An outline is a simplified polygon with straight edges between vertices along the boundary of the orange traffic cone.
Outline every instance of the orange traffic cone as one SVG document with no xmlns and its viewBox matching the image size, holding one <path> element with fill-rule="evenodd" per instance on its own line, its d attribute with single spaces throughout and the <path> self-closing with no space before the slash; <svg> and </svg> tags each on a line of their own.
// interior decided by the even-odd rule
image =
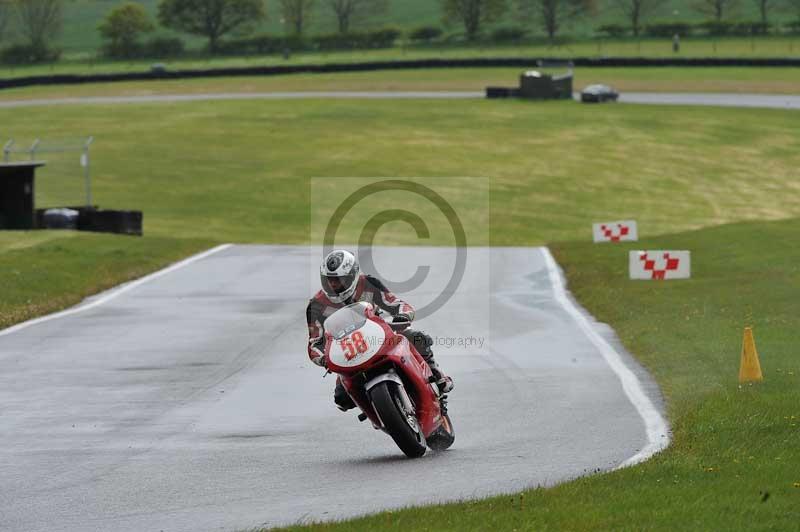
<svg viewBox="0 0 800 532">
<path fill-rule="evenodd" d="M 758 381 L 762 381 L 763 377 L 758 354 L 755 343 L 751 327 L 745 327 L 744 333 L 739 375 L 739 383 Z"/>
</svg>

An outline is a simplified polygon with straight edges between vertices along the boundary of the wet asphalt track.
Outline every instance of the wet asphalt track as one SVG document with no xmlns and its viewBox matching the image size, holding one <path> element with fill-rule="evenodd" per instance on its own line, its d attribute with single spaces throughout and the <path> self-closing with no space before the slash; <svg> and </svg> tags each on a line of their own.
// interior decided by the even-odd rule
<svg viewBox="0 0 800 532">
<path fill-rule="evenodd" d="M 331 393 L 334 381 L 306 360 L 305 304 L 314 286 L 319 252 L 303 247 L 234 245 L 114 296 L 114 292 L 93 298 L 94 308 L 0 334 L 0 531 L 70 531 L 231 530 L 351 516 L 401 506 L 476 497 L 554 483 L 600 469 L 614 468 L 649 445 L 664 445 L 664 433 L 646 435 L 644 420 L 622 388 L 621 380 L 554 294 L 555 271 L 548 272 L 543 251 L 536 248 L 471 248 L 465 278 L 445 307 L 417 324 L 437 338 L 436 356 L 458 383 L 450 404 L 458 439 L 451 450 L 412 461 L 403 458 L 388 436 L 333 408 Z M 435 296 L 450 276 L 452 251 L 446 248 L 415 249 L 415 258 L 433 265 L 429 281 L 406 297 L 421 307 Z M 402 260 L 409 248 L 378 248 L 375 263 L 386 278 L 409 278 Z M 642 370 L 623 354 L 620 365 L 642 378 L 644 392 L 658 405 L 658 393 Z M 613 334 L 600 324 L 590 326 L 614 346 Z"/>
<path fill-rule="evenodd" d="M 482 92 L 428 91 L 406 92 L 381 92 L 338 91 L 334 92 L 287 92 L 188 94 L 130 96 L 52 98 L 0 101 L 0 108 L 16 108 L 57 105 L 73 105 L 102 104 L 111 105 L 145 103 L 168 103 L 231 100 L 255 100 L 338 99 L 371 99 L 375 100 L 408 99 L 482 99 L 486 95 Z M 736 94 L 706 93 L 640 93 L 629 92 L 621 94 L 619 103 L 666 105 L 688 105 L 793 109 L 800 109 L 800 95 Z"/>
</svg>

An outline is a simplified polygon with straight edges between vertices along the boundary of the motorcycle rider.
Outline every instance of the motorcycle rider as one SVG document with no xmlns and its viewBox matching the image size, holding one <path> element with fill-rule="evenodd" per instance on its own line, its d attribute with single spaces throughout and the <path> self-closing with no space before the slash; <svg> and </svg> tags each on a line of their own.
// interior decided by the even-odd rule
<svg viewBox="0 0 800 532">
<path fill-rule="evenodd" d="M 392 315 L 394 323 L 413 322 L 415 310 L 412 306 L 396 297 L 380 280 L 370 275 L 361 273 L 358 262 L 353 254 L 345 250 L 334 250 L 326 256 L 320 269 L 322 289 L 310 300 L 306 311 L 309 335 L 308 354 L 312 362 L 324 368 L 326 363 L 324 352 L 325 347 L 324 324 L 325 320 L 338 309 L 356 302 L 369 302 Z M 453 380 L 443 373 L 434 359 L 431 347 L 433 342 L 430 336 L 420 331 L 405 329 L 401 334 L 407 338 L 429 365 L 439 388 L 445 394 L 453 389 Z M 356 406 L 337 377 L 334 400 L 339 410 L 346 411 Z"/>
</svg>

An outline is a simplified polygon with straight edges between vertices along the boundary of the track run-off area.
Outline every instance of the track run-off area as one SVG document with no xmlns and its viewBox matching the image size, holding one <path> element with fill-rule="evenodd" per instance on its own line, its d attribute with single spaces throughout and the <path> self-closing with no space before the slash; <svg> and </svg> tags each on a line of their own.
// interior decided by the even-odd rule
<svg viewBox="0 0 800 532">
<path fill-rule="evenodd" d="M 270 100 L 325 99 L 365 99 L 380 100 L 403 99 L 479 99 L 486 98 L 484 92 L 468 91 L 339 91 L 309 92 L 262 92 L 240 93 L 176 94 L 129 96 L 68 97 L 60 98 L 27 99 L 0 101 L 0 108 L 18 108 L 60 105 L 75 105 L 98 104 L 114 105 L 125 104 L 190 102 L 224 100 L 252 100 L 257 99 Z M 663 105 L 689 105 L 735 107 L 791 109 L 800 109 L 800 95 L 739 94 L 725 93 L 668 93 L 646 92 L 624 92 L 619 97 L 619 103 Z M 577 92 L 574 98 L 579 99 Z"/>
<path fill-rule="evenodd" d="M 586 314 L 566 291 L 560 272 L 547 248 L 470 248 L 464 278 L 442 308 L 414 324 L 434 337 L 436 357 L 457 383 L 449 405 L 458 436 L 451 450 L 406 460 L 388 436 L 357 420 L 355 412 L 339 413 L 332 401 L 333 380 L 306 359 L 305 305 L 317 286 L 320 249 L 304 246 L 221 246 L 84 302 L 77 307 L 0 331 L 0 529 L 32 532 L 50 530 L 231 530 L 342 518 L 393 508 L 486 496 L 554 483 L 644 460 L 669 443 L 658 390 L 643 369 L 621 349 L 612 331 Z M 419 307 L 434 299 L 451 276 L 452 248 L 375 248 L 374 263 L 389 280 L 409 277 L 403 258 L 413 252 L 416 263 L 431 264 L 429 278 L 421 287 L 402 296 Z"/>
</svg>

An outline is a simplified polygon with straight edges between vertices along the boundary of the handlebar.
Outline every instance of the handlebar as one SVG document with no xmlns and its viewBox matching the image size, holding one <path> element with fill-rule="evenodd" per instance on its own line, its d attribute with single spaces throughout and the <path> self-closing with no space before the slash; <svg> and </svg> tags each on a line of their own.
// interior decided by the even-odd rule
<svg viewBox="0 0 800 532">
<path fill-rule="evenodd" d="M 408 329 L 411 325 L 411 321 L 389 321 L 389 318 L 393 317 L 390 313 L 376 306 L 375 311 L 377 315 L 383 318 L 393 331 L 398 332 Z"/>
<path fill-rule="evenodd" d="M 411 326 L 411 321 L 391 322 L 387 322 L 387 323 L 393 331 L 398 332 L 405 330 Z"/>
</svg>

